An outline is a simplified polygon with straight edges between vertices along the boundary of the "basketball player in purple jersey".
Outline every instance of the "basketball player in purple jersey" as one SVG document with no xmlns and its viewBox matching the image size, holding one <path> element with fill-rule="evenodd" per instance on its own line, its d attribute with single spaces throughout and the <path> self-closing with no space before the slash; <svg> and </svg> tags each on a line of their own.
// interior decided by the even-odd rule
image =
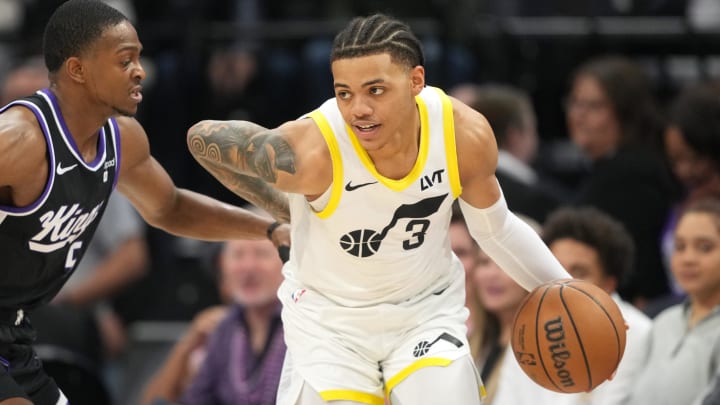
<svg viewBox="0 0 720 405">
<path fill-rule="evenodd" d="M 150 154 L 146 133 L 133 117 L 142 99 L 141 83 L 146 74 L 139 61 L 142 46 L 132 25 L 121 13 L 99 1 L 71 0 L 58 8 L 48 22 L 44 36 L 44 56 L 50 75 L 50 87 L 28 97 L 12 102 L 0 110 L 0 255 L 2 262 L 0 281 L 0 405 L 64 405 L 67 401 L 52 379 L 46 375 L 31 346 L 36 333 L 27 318 L 32 309 L 48 302 L 55 296 L 80 261 L 104 210 L 109 195 L 116 186 L 131 201 L 147 222 L 174 234 L 209 240 L 252 239 L 265 238 L 269 232 L 277 245 L 289 244 L 288 229 L 275 230 L 274 222 L 243 210 L 175 186 L 166 172 Z M 283 220 L 287 220 L 287 198 L 269 188 L 262 188 L 254 201 Z"/>
</svg>

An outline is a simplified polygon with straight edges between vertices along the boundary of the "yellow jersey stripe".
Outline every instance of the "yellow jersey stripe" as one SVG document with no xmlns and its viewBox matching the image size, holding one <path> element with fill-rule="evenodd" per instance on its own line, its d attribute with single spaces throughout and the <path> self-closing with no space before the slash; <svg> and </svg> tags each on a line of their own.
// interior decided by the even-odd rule
<svg viewBox="0 0 720 405">
<path fill-rule="evenodd" d="M 439 88 L 434 88 L 438 93 L 442 102 L 444 135 L 446 148 L 446 157 L 448 168 L 448 176 L 450 181 L 451 189 L 455 199 L 462 193 L 462 187 L 460 181 L 457 157 L 457 152 L 455 136 L 453 109 L 450 98 Z"/>
<path fill-rule="evenodd" d="M 384 405 L 384 398 L 372 394 L 350 390 L 329 390 L 318 393 L 324 401 L 334 401 L 343 400 L 356 402 L 371 405 Z"/>
<path fill-rule="evenodd" d="M 407 176 L 398 180 L 387 178 L 378 172 L 367 152 L 359 142 L 351 127 L 346 124 L 346 128 L 353 146 L 356 152 L 363 164 L 378 181 L 394 191 L 402 191 L 417 180 L 421 173 L 427 161 L 429 148 L 429 134 L 428 111 L 425 103 L 419 95 L 415 97 L 419 112 L 421 129 L 420 134 L 420 141 L 418 155 L 414 166 Z"/>
<path fill-rule="evenodd" d="M 315 110 L 308 115 L 318 126 L 324 138 L 329 149 L 332 163 L 333 175 L 332 189 L 330 198 L 325 208 L 315 214 L 322 219 L 328 218 L 332 214 L 339 204 L 342 191 L 343 171 L 342 159 L 338 143 L 335 137 L 332 129 L 325 116 L 319 110 Z"/>
</svg>

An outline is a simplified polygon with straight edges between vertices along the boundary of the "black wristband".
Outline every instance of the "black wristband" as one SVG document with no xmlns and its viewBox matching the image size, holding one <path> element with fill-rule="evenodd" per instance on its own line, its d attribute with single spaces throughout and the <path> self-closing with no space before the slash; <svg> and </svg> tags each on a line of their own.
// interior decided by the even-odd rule
<svg viewBox="0 0 720 405">
<path fill-rule="evenodd" d="M 271 224 L 268 227 L 266 231 L 266 236 L 267 234 L 268 239 L 272 240 L 272 235 L 276 228 L 283 224 L 282 223 L 277 221 L 276 221 Z"/>
</svg>

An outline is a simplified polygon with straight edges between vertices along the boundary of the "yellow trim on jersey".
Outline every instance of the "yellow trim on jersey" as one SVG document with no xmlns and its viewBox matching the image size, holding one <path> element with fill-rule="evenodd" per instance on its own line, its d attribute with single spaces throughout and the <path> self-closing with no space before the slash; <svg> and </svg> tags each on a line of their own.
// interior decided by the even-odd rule
<svg viewBox="0 0 720 405">
<path fill-rule="evenodd" d="M 427 160 L 429 147 L 429 130 L 427 106 L 420 96 L 415 97 L 419 112 L 421 129 L 418 156 L 414 166 L 407 176 L 398 180 L 387 178 L 378 172 L 367 152 L 358 141 L 355 134 L 350 126 L 346 124 L 346 129 L 355 150 L 364 165 L 380 183 L 395 191 L 402 191 L 417 180 L 421 173 Z"/>
<path fill-rule="evenodd" d="M 325 140 L 329 150 L 332 162 L 333 176 L 331 195 L 326 207 L 320 211 L 315 213 L 319 218 L 324 219 L 328 218 L 335 210 L 339 204 L 342 191 L 343 171 L 342 158 L 337 140 L 331 127 L 326 118 L 318 109 L 308 114 L 318 126 Z"/>
<path fill-rule="evenodd" d="M 424 367 L 437 366 L 447 367 L 453 360 L 442 358 L 424 358 L 413 363 L 399 372 L 386 382 L 386 397 L 390 395 L 392 389 L 414 372 Z"/>
<path fill-rule="evenodd" d="M 320 397 L 325 401 L 333 401 L 344 400 L 357 402 L 370 405 L 384 405 L 384 398 L 372 394 L 350 390 L 329 390 L 325 391 L 319 392 Z"/>
<path fill-rule="evenodd" d="M 462 187 L 460 182 L 457 158 L 457 153 L 455 135 L 453 109 L 450 98 L 439 88 L 434 88 L 439 95 L 442 102 L 443 122 L 445 143 L 446 157 L 448 168 L 448 175 L 453 196 L 456 198 L 462 193 Z"/>
</svg>

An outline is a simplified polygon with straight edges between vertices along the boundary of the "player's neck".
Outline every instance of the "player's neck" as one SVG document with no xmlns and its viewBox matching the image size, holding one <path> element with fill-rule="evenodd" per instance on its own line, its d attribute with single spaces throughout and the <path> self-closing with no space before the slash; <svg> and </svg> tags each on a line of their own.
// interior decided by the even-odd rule
<svg viewBox="0 0 720 405">
<path fill-rule="evenodd" d="M 103 112 L 99 112 L 97 106 L 87 101 L 88 97 L 84 94 L 80 94 L 69 86 L 53 83 L 50 88 L 56 98 L 64 121 L 70 133 L 68 135 L 72 137 L 83 156 L 86 161 L 92 160 L 97 149 L 97 138 L 100 129 L 111 116 L 111 114 Z"/>
<path fill-rule="evenodd" d="M 420 134 L 421 131 L 418 114 L 414 118 L 415 125 L 401 128 L 401 130 L 392 135 L 386 143 L 381 148 L 367 152 L 373 163 L 377 171 L 385 177 L 397 180 L 405 177 L 412 169 L 415 165 L 419 154 Z"/>
</svg>

